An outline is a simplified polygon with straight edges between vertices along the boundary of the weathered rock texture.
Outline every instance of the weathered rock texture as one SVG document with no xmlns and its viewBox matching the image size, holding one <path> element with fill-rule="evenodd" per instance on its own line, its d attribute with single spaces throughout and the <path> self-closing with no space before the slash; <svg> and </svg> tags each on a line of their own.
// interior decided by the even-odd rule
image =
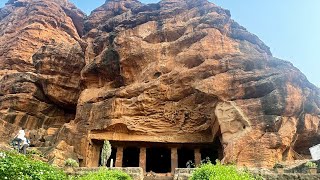
<svg viewBox="0 0 320 180">
<path fill-rule="evenodd" d="M 82 165 L 87 165 L 90 138 L 112 138 L 111 134 L 116 133 L 119 140 L 166 142 L 211 142 L 218 137 L 223 145 L 224 162 L 236 162 L 240 165 L 253 166 L 272 166 L 275 162 L 295 159 L 298 154 L 308 155 L 308 148 L 313 145 L 319 143 L 320 97 L 319 89 L 312 85 L 301 72 L 288 62 L 274 58 L 269 49 L 261 40 L 231 19 L 230 12 L 204 0 L 163 0 L 156 4 L 145 5 L 135 0 L 107 0 L 105 4 L 97 9 L 83 21 L 83 14 L 71 4 L 62 0 L 49 1 L 39 0 L 18 0 L 10 2 L 0 10 L 0 65 L 2 77 L 0 84 L 0 118 L 7 122 L 32 129 L 63 126 L 51 141 L 57 142 L 64 141 L 74 147 L 74 151 L 83 159 Z"/>
<path fill-rule="evenodd" d="M 61 126 L 65 123 L 74 119 L 76 103 L 80 92 L 80 72 L 84 64 L 84 54 L 81 46 L 85 46 L 81 39 L 79 34 L 83 29 L 83 13 L 67 1 L 59 0 L 50 1 L 40 0 L 10 0 L 5 7 L 0 10 L 0 111 L 0 118 L 13 124 L 31 129 L 44 127 Z"/>
</svg>

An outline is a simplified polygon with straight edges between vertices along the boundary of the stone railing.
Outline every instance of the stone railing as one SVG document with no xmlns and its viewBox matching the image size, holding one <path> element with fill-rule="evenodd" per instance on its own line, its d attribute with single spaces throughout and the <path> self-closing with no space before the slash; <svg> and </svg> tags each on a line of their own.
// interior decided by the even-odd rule
<svg viewBox="0 0 320 180">
<path fill-rule="evenodd" d="M 259 176 L 264 178 L 262 179 L 275 180 L 318 180 L 320 179 L 320 175 L 319 173 L 314 175 L 313 174 L 303 173 L 290 173 L 278 174 L 271 171 L 269 172 L 252 172 L 255 177 Z M 177 168 L 175 169 L 175 173 L 173 179 L 174 180 L 188 180 L 189 178 L 195 170 L 195 168 Z"/>
<path fill-rule="evenodd" d="M 316 175 L 311 174 L 301 173 L 286 173 L 282 174 L 272 173 L 264 173 L 262 174 L 253 174 L 256 176 L 260 176 L 264 178 L 264 179 L 271 180 L 319 180 L 320 178 L 320 174 L 314 174 Z"/>
<path fill-rule="evenodd" d="M 188 180 L 189 178 L 195 170 L 195 168 L 176 168 L 175 171 L 174 175 L 173 180 Z"/>
</svg>

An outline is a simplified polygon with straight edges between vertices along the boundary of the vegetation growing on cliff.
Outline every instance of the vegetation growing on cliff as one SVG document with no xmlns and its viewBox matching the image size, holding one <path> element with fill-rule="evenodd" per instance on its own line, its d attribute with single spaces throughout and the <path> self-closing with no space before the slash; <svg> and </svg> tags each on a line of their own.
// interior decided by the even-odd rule
<svg viewBox="0 0 320 180">
<path fill-rule="evenodd" d="M 79 167 L 79 163 L 75 160 L 71 158 L 68 158 L 65 162 L 65 166 L 74 167 Z"/>
</svg>

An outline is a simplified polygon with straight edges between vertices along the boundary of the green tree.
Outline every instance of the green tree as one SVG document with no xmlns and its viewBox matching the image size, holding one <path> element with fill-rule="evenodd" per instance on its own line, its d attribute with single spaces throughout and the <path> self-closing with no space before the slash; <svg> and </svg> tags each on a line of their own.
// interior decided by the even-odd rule
<svg viewBox="0 0 320 180">
<path fill-rule="evenodd" d="M 103 146 L 101 154 L 101 164 L 102 166 L 106 166 L 106 164 L 111 155 L 112 151 L 112 148 L 110 142 L 107 140 L 105 140 Z"/>
</svg>

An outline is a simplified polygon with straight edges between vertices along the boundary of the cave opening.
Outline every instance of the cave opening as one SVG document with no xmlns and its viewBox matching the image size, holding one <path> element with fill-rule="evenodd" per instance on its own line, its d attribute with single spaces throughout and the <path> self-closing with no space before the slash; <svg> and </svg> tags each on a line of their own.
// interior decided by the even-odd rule
<svg viewBox="0 0 320 180">
<path fill-rule="evenodd" d="M 162 173 L 167 173 L 171 172 L 171 150 L 170 148 L 160 147 L 153 147 L 151 148 L 147 148 L 146 151 L 146 170 L 147 172 Z"/>
<path fill-rule="evenodd" d="M 211 163 L 216 164 L 216 160 L 222 160 L 223 156 L 223 150 L 222 145 L 219 138 L 216 138 L 214 142 L 211 144 L 204 147 L 200 149 L 201 157 L 201 161 L 204 162 L 208 162 L 209 159 Z"/>
<path fill-rule="evenodd" d="M 89 158 L 86 166 L 92 167 L 96 167 L 103 166 L 101 157 L 103 146 L 104 141 L 100 140 L 92 139 L 92 142 L 90 146 L 90 153 L 87 155 L 90 155 L 90 158 Z M 107 161 L 105 165 L 105 166 L 110 167 L 111 163 L 111 159 L 113 159 L 113 167 L 115 167 L 116 156 L 117 152 L 117 147 L 114 147 L 112 143 L 111 142 L 111 147 L 112 147 L 111 151 L 111 155 L 109 159 Z M 82 159 L 82 164 L 86 163 L 85 162 L 84 163 Z"/>
<path fill-rule="evenodd" d="M 210 160 L 211 163 L 216 164 L 216 160 L 219 159 L 218 150 L 212 147 L 206 147 L 208 148 L 203 148 L 200 150 L 201 156 L 201 161 L 204 162 L 208 162 Z"/>
<path fill-rule="evenodd" d="M 126 147 L 125 149 L 124 147 L 123 154 L 123 158 L 122 167 L 139 167 L 139 160 L 140 148 L 134 147 Z"/>
<path fill-rule="evenodd" d="M 107 167 L 110 167 L 111 163 L 111 159 L 113 159 L 113 168 L 115 165 L 116 158 L 117 148 L 113 147 L 112 148 L 111 155 L 109 159 L 107 161 Z"/>
<path fill-rule="evenodd" d="M 183 147 L 178 149 L 178 168 L 186 168 L 190 167 L 190 168 L 194 166 L 195 162 L 195 160 L 194 149 L 186 148 L 187 147 Z"/>
</svg>

